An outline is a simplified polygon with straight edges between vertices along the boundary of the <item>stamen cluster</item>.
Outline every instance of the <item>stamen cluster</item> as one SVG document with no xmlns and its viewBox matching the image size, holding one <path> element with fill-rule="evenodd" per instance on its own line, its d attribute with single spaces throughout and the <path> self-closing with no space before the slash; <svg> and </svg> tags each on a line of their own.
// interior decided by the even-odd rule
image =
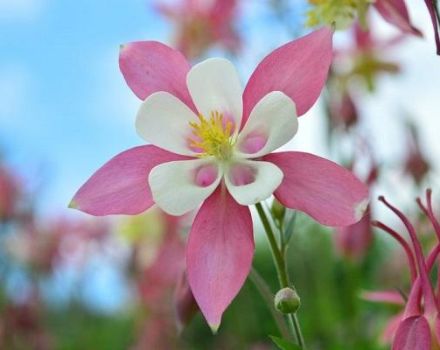
<svg viewBox="0 0 440 350">
<path fill-rule="evenodd" d="M 226 160 L 231 158 L 233 149 L 235 142 L 234 138 L 232 136 L 234 126 L 232 122 L 224 119 L 223 114 L 216 111 L 212 111 L 209 119 L 207 119 L 201 114 L 198 115 L 199 121 L 190 123 L 194 137 L 190 138 L 190 147 L 200 151 L 199 157 L 213 156 L 221 160 Z"/>
</svg>

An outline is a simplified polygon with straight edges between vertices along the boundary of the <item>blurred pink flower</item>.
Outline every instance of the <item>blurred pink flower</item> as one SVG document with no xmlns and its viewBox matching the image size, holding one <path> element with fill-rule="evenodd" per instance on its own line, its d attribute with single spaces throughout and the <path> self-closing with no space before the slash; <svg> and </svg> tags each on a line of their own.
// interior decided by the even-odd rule
<svg viewBox="0 0 440 350">
<path fill-rule="evenodd" d="M 359 76 L 365 80 L 367 86 L 370 90 L 374 89 L 376 77 L 381 74 L 385 73 L 394 74 L 400 72 L 400 67 L 398 63 L 392 61 L 384 60 L 384 53 L 389 49 L 400 42 L 405 36 L 399 35 L 387 40 L 380 39 L 371 29 L 365 30 L 356 22 L 353 27 L 354 48 L 352 52 L 347 52 L 353 59 L 353 68 L 351 72 L 352 75 Z"/>
<path fill-rule="evenodd" d="M 99 220 L 91 220 L 71 221 L 62 218 L 42 225 L 33 222 L 29 222 L 23 227 L 17 230 L 15 234 L 7 237 L 4 243 L 9 254 L 16 260 L 33 268 L 36 272 L 43 273 L 49 273 L 55 268 L 63 263 L 74 263 L 78 265 L 83 264 L 88 255 L 88 244 L 93 240 L 99 240 L 105 236 L 108 232 L 108 228 L 106 224 Z"/>
<path fill-rule="evenodd" d="M 329 111 L 328 109 L 330 119 L 331 127 L 332 129 L 338 126 L 342 126 L 343 128 L 347 130 L 351 127 L 357 124 L 359 118 L 358 113 L 358 108 L 349 91 L 346 88 L 342 91 L 338 91 L 335 88 L 334 91 L 330 91 Z"/>
<path fill-rule="evenodd" d="M 415 229 L 408 218 L 399 210 L 388 202 L 382 197 L 378 198 L 394 213 L 397 215 L 407 230 L 409 234 L 411 245 L 397 232 L 391 228 L 380 222 L 375 222 L 374 225 L 388 233 L 400 243 L 406 253 L 411 274 L 411 289 L 402 314 L 393 320 L 391 329 L 395 330 L 392 348 L 396 350 L 412 349 L 423 350 L 440 349 L 439 299 L 440 279 L 436 289 L 432 284 L 429 275 L 434 263 L 437 259 L 440 252 L 440 245 L 438 241 L 426 259 L 425 257 Z M 431 191 L 427 189 L 426 196 L 426 205 L 424 205 L 420 199 L 416 199 L 419 206 L 431 223 L 438 240 L 440 239 L 440 224 L 434 214 L 432 204 L 432 198 Z M 384 300 L 384 294 L 380 297 Z"/>
<path fill-rule="evenodd" d="M 412 25 L 406 4 L 404 0 L 377 0 L 372 4 L 378 11 L 385 20 L 399 29 L 402 33 L 415 35 L 418 36 L 422 36 L 421 32 L 416 28 Z"/>
<path fill-rule="evenodd" d="M 407 152 L 404 167 L 405 173 L 411 176 L 414 180 L 416 184 L 420 185 L 420 184 L 430 170 L 430 164 L 426 159 L 420 147 L 419 139 L 417 131 L 415 125 L 409 125 L 408 130 Z"/>
<path fill-rule="evenodd" d="M 364 217 L 358 222 L 352 225 L 336 228 L 335 237 L 335 242 L 337 250 L 343 257 L 354 261 L 358 261 L 362 260 L 373 242 L 374 237 L 371 224 L 371 208 L 370 205 Z M 377 180 L 378 174 L 378 166 L 373 156 L 370 148 L 366 145 L 365 145 L 368 158 L 370 158 L 370 170 L 366 176 L 365 183 L 370 187 L 374 185 Z"/>
<path fill-rule="evenodd" d="M 366 215 L 357 223 L 349 226 L 338 228 L 335 233 L 336 235 L 336 246 L 339 253 L 346 258 L 352 260 L 359 260 L 363 258 L 371 245 L 373 238 L 373 234 L 370 221 L 371 221 L 371 215 L 369 210 Z"/>
<path fill-rule="evenodd" d="M 75 194 L 71 206 L 93 215 L 138 214 L 155 204 L 170 215 L 181 215 L 200 207 L 191 229 L 186 251 L 187 275 L 194 296 L 202 312 L 213 330 L 219 327 L 222 314 L 243 285 L 251 266 L 254 249 L 252 220 L 248 206 L 260 202 L 273 194 L 284 206 L 304 211 L 321 223 L 332 226 L 349 225 L 361 219 L 367 206 L 368 188 L 347 170 L 328 160 L 303 152 L 270 153 L 292 139 L 297 129 L 296 115 L 303 115 L 316 101 L 325 82 L 332 57 L 332 31 L 324 28 L 279 48 L 265 58 L 257 67 L 243 92 L 235 67 L 228 60 L 216 58 L 204 61 L 191 68 L 185 58 L 177 51 L 157 42 L 136 42 L 123 46 L 119 64 L 128 84 L 143 101 L 136 120 L 137 132 L 152 145 L 136 147 L 117 155 L 94 174 Z"/>
<path fill-rule="evenodd" d="M 181 301 L 176 294 L 179 278 L 184 275 L 185 263 L 185 243 L 178 233 L 181 228 L 180 218 L 170 216 L 160 211 L 155 211 L 153 219 L 159 220 L 162 224 L 158 233 L 160 237 L 156 237 L 159 241 L 153 259 L 147 265 L 139 266 L 136 280 L 142 304 L 146 309 L 148 314 L 144 324 L 140 330 L 140 335 L 136 342 L 135 349 L 178 349 L 178 330 L 176 326 L 181 326 L 173 320 L 180 314 L 175 312 L 180 307 Z M 142 254 L 143 242 L 135 246 L 137 254 Z M 148 228 L 146 228 L 145 236 L 148 236 Z"/>
<path fill-rule="evenodd" d="M 18 181 L 9 170 L 4 167 L 5 166 L 0 165 L 0 222 L 5 221 L 12 218 L 16 214 L 17 206 L 20 194 Z"/>
<path fill-rule="evenodd" d="M 240 39 L 233 27 L 233 21 L 236 14 L 238 0 L 181 0 L 178 3 L 168 4 L 160 0 L 157 4 L 158 10 L 172 22 L 176 25 L 174 30 L 177 49 L 190 58 L 196 57 L 212 45 L 218 43 L 231 51 L 236 51 L 240 45 Z"/>
<path fill-rule="evenodd" d="M 45 328 L 42 312 L 42 307 L 39 297 L 33 294 L 28 300 L 20 304 L 9 304 L 3 307 L 0 316 L 0 349 L 25 349 L 46 350 L 55 349 L 55 340 Z"/>
<path fill-rule="evenodd" d="M 437 55 L 440 55 L 440 37 L 439 28 L 440 16 L 438 8 L 438 4 L 439 3 L 434 0 L 425 0 L 425 3 L 429 12 L 433 27 L 434 32 L 434 36 L 436 45 L 436 49 Z"/>
</svg>

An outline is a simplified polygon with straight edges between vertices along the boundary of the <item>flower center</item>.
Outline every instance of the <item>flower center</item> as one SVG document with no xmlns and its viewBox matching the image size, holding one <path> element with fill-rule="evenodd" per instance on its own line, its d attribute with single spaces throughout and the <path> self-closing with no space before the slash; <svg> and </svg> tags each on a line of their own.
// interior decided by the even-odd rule
<svg viewBox="0 0 440 350">
<path fill-rule="evenodd" d="M 226 120 L 222 114 L 216 111 L 210 112 L 210 118 L 206 119 L 203 115 L 198 115 L 198 121 L 189 123 L 192 129 L 193 137 L 190 138 L 189 143 L 190 147 L 199 152 L 199 157 L 213 156 L 221 160 L 228 160 L 232 155 L 235 142 L 232 136 L 234 127 L 233 122 Z"/>
</svg>

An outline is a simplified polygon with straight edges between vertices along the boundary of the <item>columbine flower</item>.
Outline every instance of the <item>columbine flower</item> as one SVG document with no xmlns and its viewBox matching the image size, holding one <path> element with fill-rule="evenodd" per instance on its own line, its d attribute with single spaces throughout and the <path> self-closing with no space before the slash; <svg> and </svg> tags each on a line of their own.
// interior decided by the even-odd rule
<svg viewBox="0 0 440 350">
<path fill-rule="evenodd" d="M 159 1 L 156 8 L 175 24 L 176 42 L 176 47 L 188 57 L 196 57 L 213 44 L 218 43 L 222 45 L 229 50 L 234 51 L 239 47 L 240 43 L 239 37 L 233 28 L 232 23 L 236 10 L 237 0 L 181 0 L 180 2 L 168 5 Z"/>
<path fill-rule="evenodd" d="M 409 233 L 410 244 L 397 232 L 381 222 L 374 222 L 373 224 L 385 231 L 398 241 L 405 251 L 407 258 L 411 276 L 411 289 L 403 312 L 397 315 L 390 330 L 395 332 L 393 339 L 393 350 L 410 349 L 431 350 L 440 348 L 439 297 L 432 284 L 429 276 L 435 262 L 440 252 L 440 245 L 438 242 L 425 259 L 425 257 L 415 229 L 408 218 L 399 210 L 388 202 L 382 197 L 378 198 L 393 212 L 397 215 Z M 417 203 L 430 222 L 438 240 L 440 240 L 440 224 L 435 216 L 433 211 L 431 190 L 427 190 L 426 195 L 426 204 L 423 204 L 421 200 L 417 198 Z M 385 299 L 385 294 L 381 293 L 376 300 Z M 397 294 L 392 298 L 398 303 Z M 389 292 L 388 296 L 391 300 L 391 295 Z M 438 283 L 437 290 L 440 286 Z"/>
<path fill-rule="evenodd" d="M 180 215 L 200 207 L 192 226 L 186 250 L 187 274 L 190 287 L 201 310 L 213 330 L 219 326 L 223 312 L 241 288 L 250 269 L 254 250 L 252 220 L 248 206 L 274 195 L 284 206 L 304 211 L 323 224 L 340 226 L 352 224 L 361 218 L 367 203 L 367 188 L 347 170 L 327 160 L 307 153 L 297 152 L 270 153 L 291 139 L 297 131 L 296 115 L 303 115 L 316 101 L 325 82 L 332 56 L 332 33 L 327 27 L 287 44 L 267 56 L 257 67 L 243 91 L 235 68 L 228 60 L 217 58 L 210 59 L 191 67 L 179 52 L 157 42 L 136 42 L 124 46 L 121 51 L 120 66 L 128 84 L 143 101 L 136 122 L 138 134 L 153 145 L 136 147 L 117 155 L 94 174 L 75 195 L 71 206 L 94 215 L 121 214 L 137 214 L 156 204 L 166 212 L 175 215 Z"/>
</svg>

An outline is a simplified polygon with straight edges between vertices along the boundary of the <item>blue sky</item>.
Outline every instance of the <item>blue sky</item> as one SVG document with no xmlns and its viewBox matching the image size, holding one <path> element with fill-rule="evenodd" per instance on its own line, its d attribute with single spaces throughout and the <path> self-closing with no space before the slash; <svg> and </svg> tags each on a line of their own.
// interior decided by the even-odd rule
<svg viewBox="0 0 440 350">
<path fill-rule="evenodd" d="M 171 36 L 171 28 L 153 11 L 147 0 L 113 1 L 0 0 L 0 142 L 0 148 L 4 150 L 6 157 L 23 175 L 28 186 L 43 181 L 43 192 L 39 197 L 42 210 L 66 213 L 65 207 L 76 190 L 98 167 L 117 153 L 143 142 L 135 133 L 134 119 L 139 102 L 126 85 L 118 69 L 118 56 L 119 44 L 130 41 L 152 39 L 167 41 Z M 376 96 L 365 100 L 366 109 L 372 116 L 365 127 L 374 129 L 375 142 L 386 158 L 399 157 L 399 146 L 387 141 L 391 135 L 398 137 L 399 132 L 394 123 L 403 109 L 421 120 L 423 141 L 432 158 L 440 159 L 440 151 L 434 126 L 439 124 L 433 113 L 438 110 L 438 88 L 434 81 L 440 81 L 439 60 L 433 53 L 430 23 L 423 7 L 411 4 L 410 10 L 417 24 L 426 34 L 426 40 L 411 40 L 393 54 L 403 61 L 404 73 L 398 78 L 384 79 Z M 264 9 L 263 2 L 245 1 L 241 12 L 246 15 L 239 25 L 247 45 L 238 63 L 245 79 L 259 59 L 271 49 L 288 40 L 288 35 L 269 14 L 262 15 Z M 312 109 L 310 117 L 301 118 L 300 132 L 293 143 L 294 148 L 325 154 L 325 147 L 318 141 L 324 130 L 320 124 L 319 106 Z M 299 5 L 292 18 L 303 13 L 304 8 Z M 383 24 L 379 30 L 387 34 L 391 29 Z"/>
<path fill-rule="evenodd" d="M 28 174 L 37 172 L 47 188 L 45 200 L 66 204 L 75 186 L 85 179 L 85 174 L 89 174 L 106 159 L 124 149 L 139 143 L 132 124 L 136 109 L 137 101 L 126 86 L 118 70 L 118 49 L 120 43 L 147 37 L 160 39 L 160 33 L 165 33 L 164 25 L 148 7 L 145 1 L 79 1 L 19 0 L 20 5 L 9 5 L 0 0 L 0 12 L 5 11 L 0 17 L 0 90 L 2 97 L 0 112 L 0 141 L 7 154 L 29 181 Z"/>
</svg>

